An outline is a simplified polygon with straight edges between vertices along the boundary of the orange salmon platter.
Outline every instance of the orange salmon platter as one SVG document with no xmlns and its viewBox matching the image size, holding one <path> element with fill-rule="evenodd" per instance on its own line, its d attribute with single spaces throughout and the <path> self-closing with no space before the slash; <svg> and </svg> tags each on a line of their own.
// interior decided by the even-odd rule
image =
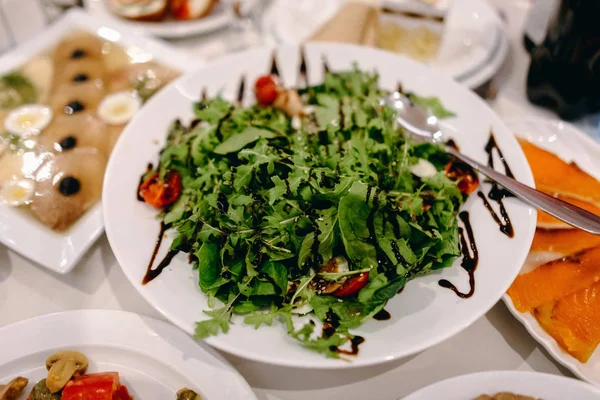
<svg viewBox="0 0 600 400">
<path fill-rule="evenodd" d="M 504 299 L 510 310 L 525 326 L 528 330 L 554 357 L 582 378 L 600 386 L 600 288 L 600 237 L 574 228 L 543 212 L 538 212 L 536 232 L 530 250 L 528 260 L 509 289 Z M 513 131 L 520 136 L 519 141 L 532 170 L 537 189 L 594 213 L 600 216 L 600 180 L 599 145 L 566 123 L 537 120 L 531 118 L 512 124 Z M 530 132 L 521 130 L 531 128 Z"/>
</svg>

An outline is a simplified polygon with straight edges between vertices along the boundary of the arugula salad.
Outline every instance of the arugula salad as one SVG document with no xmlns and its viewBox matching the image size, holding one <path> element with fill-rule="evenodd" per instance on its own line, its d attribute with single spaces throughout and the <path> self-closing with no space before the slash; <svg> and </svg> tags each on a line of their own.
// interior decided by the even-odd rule
<svg viewBox="0 0 600 400">
<path fill-rule="evenodd" d="M 456 172 L 451 157 L 438 145 L 412 142 L 396 124 L 393 111 L 379 103 L 386 92 L 378 87 L 378 74 L 356 70 L 326 74 L 323 84 L 300 89 L 283 89 L 276 76 L 261 76 L 254 85 L 257 103 L 247 108 L 219 97 L 202 100 L 194 105 L 196 120 L 187 127 L 177 120 L 172 124 L 157 167 L 151 168 L 142 176 L 138 196 L 161 211 L 162 225 L 177 232 L 169 253 L 186 252 L 198 274 L 198 287 L 208 298 L 207 319 L 196 323 L 197 339 L 228 332 L 233 314 L 242 316 L 244 322 L 256 328 L 277 322 L 305 347 L 335 358 L 350 351 L 341 348 L 361 341 L 351 331 L 375 316 L 411 279 L 451 265 L 460 254 L 457 213 L 475 182 Z M 453 116 L 434 98 L 423 98 L 410 94 L 412 101 L 428 108 L 441 118 Z"/>
</svg>

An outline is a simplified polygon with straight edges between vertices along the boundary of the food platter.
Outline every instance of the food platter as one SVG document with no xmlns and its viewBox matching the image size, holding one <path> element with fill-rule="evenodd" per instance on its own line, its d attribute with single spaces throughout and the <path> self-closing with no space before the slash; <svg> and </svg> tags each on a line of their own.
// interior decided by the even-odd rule
<svg viewBox="0 0 600 400">
<path fill-rule="evenodd" d="M 535 399 L 540 398 L 546 400 L 559 400 L 570 398 L 590 400 L 598 398 L 600 391 L 592 386 L 573 379 L 554 375 L 531 372 L 513 371 L 489 371 L 452 378 L 433 384 L 403 398 L 403 400 L 426 400 L 440 398 L 452 400 L 474 399 L 483 394 L 490 396 L 498 393 L 507 392 L 530 397 Z"/>
<path fill-rule="evenodd" d="M 507 120 L 508 127 L 518 136 L 528 140 L 540 147 L 553 153 L 567 161 L 575 161 L 579 167 L 596 178 L 600 177 L 600 165 L 597 160 L 600 155 L 600 146 L 588 136 L 570 124 L 562 121 L 555 121 L 532 117 L 526 118 L 516 118 Z M 503 299 L 511 312 L 525 327 L 530 334 L 547 350 L 554 359 L 564 365 L 580 378 L 600 386 L 600 374 L 598 370 L 600 363 L 600 352 L 596 351 L 586 363 L 581 362 L 567 353 L 557 344 L 556 340 L 545 331 L 531 313 L 522 313 L 517 310 L 509 296 L 505 295 Z M 526 263 L 523 268 L 525 272 L 534 266 Z"/>
<path fill-rule="evenodd" d="M 108 7 L 109 0 L 84 0 L 85 9 L 92 15 L 107 19 L 116 24 L 120 24 L 131 30 L 137 34 L 152 35 L 164 38 L 180 38 L 209 32 L 223 27 L 228 24 L 232 17 L 231 13 L 223 2 L 218 3 L 209 15 L 200 19 L 187 21 L 182 21 L 168 20 L 160 22 L 152 22 L 136 21 L 120 18 L 112 13 Z"/>
<path fill-rule="evenodd" d="M 392 317 L 386 322 L 370 321 L 354 332 L 366 338 L 358 356 L 350 359 L 328 359 L 302 348 L 287 337 L 280 323 L 255 330 L 234 317 L 229 332 L 206 340 L 211 345 L 240 356 L 268 363 L 308 368 L 343 368 L 376 364 L 410 355 L 434 345 L 466 328 L 494 305 L 511 283 L 525 258 L 535 226 L 535 211 L 511 197 L 503 201 L 514 224 L 514 239 L 502 233 L 481 201 L 473 195 L 463 207 L 468 212 L 479 252 L 479 268 L 475 271 L 476 289 L 470 299 L 463 299 L 438 284 L 441 279 L 450 280 L 462 290 L 468 290 L 469 278 L 456 259 L 454 266 L 410 282 L 401 294 L 393 298 L 386 307 Z M 183 256 L 175 257 L 170 266 L 158 278 L 146 285 L 141 285 L 160 227 L 155 211 L 136 199 L 135 190 L 148 163 L 154 161 L 172 121 L 179 118 L 186 124 L 193 118 L 191 106 L 205 89 L 209 97 L 218 94 L 227 99 L 236 99 L 242 75 L 247 80 L 246 87 L 270 69 L 273 53 L 268 49 L 256 49 L 220 59 L 202 70 L 187 75 L 154 97 L 134 119 L 118 142 L 108 167 L 103 194 L 103 208 L 109 242 L 127 277 L 146 299 L 176 325 L 192 335 L 195 328 L 194 321 L 205 319 L 201 310 L 207 307 L 207 299 L 196 286 L 197 272 L 192 270 Z M 309 83 L 319 83 L 323 78 L 323 58 L 331 71 L 349 70 L 355 61 L 365 70 L 376 69 L 380 76 L 380 86 L 392 91 L 401 82 L 403 89 L 424 96 L 435 96 L 458 116 L 444 120 L 443 129 L 448 136 L 452 137 L 465 153 L 484 163 L 488 157 L 484 149 L 490 138 L 490 129 L 517 179 L 531 186 L 532 180 L 530 170 L 514 138 L 495 114 L 473 94 L 458 84 L 408 59 L 377 50 L 351 46 L 324 44 L 309 44 L 304 48 L 306 71 Z M 282 81 L 290 87 L 299 83 L 300 49 L 296 47 L 280 47 L 275 52 Z M 241 100 L 252 101 L 252 90 L 245 90 Z M 157 259 L 163 258 L 167 251 L 166 244 L 159 251 Z M 482 189 L 487 192 L 489 187 L 485 182 Z"/>
<path fill-rule="evenodd" d="M 19 375 L 29 379 L 30 383 L 26 390 L 28 394 L 33 384 L 47 375 L 45 359 L 58 350 L 71 350 L 85 353 L 90 360 L 88 373 L 112 371 L 120 372 L 121 383 L 127 385 L 136 398 L 176 399 L 175 392 L 186 386 L 199 392 L 204 400 L 237 399 L 252 400 L 256 399 L 250 387 L 234 368 L 215 351 L 206 346 L 196 344 L 178 329 L 163 321 L 126 312 L 101 310 L 79 310 L 46 315 L 19 322 L 0 329 L 0 338 L 4 348 L 0 356 L 0 382 L 7 382 Z"/>
<path fill-rule="evenodd" d="M 102 233 L 103 226 L 100 205 L 94 206 L 66 231 L 56 232 L 43 226 L 30 215 L 22 210 L 0 205 L 0 218 L 2 225 L 0 232 L 0 241 L 11 248 L 54 272 L 63 273 L 70 271 L 85 252 Z M 73 10 L 63 16 L 41 34 L 0 57 L 0 73 L 3 75 L 18 68 L 37 55 L 49 50 L 68 34 L 78 30 L 91 32 L 109 43 L 114 43 L 128 49 L 133 56 L 146 57 L 146 61 L 153 59 L 178 71 L 183 71 L 187 68 L 197 66 L 197 62 L 170 49 L 160 42 L 137 36 L 126 30 L 119 29 L 101 19 L 89 15 L 81 11 Z"/>
</svg>

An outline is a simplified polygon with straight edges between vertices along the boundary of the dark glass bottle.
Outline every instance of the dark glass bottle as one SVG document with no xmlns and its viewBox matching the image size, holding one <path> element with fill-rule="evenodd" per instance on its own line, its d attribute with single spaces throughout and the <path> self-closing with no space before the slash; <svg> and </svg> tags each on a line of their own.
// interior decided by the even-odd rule
<svg viewBox="0 0 600 400">
<path fill-rule="evenodd" d="M 532 103 L 554 109 L 562 119 L 573 119 L 600 110 L 600 0 L 561 0 L 559 6 L 549 22 L 546 37 L 540 45 L 532 45 L 531 41 L 525 43 L 531 55 L 531 62 L 527 78 L 527 96 Z"/>
</svg>

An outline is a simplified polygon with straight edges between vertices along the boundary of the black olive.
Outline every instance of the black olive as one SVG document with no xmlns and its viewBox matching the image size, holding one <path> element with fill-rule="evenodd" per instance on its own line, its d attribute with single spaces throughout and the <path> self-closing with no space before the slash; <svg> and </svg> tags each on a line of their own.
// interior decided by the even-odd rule
<svg viewBox="0 0 600 400">
<path fill-rule="evenodd" d="M 82 58 L 86 56 L 86 52 L 85 50 L 77 49 L 72 53 L 71 58 L 73 59 L 77 59 Z"/>
<path fill-rule="evenodd" d="M 70 115 L 84 110 L 86 108 L 85 107 L 82 103 L 77 100 L 69 102 L 65 107 L 64 110 L 65 114 L 66 114 Z"/>
<path fill-rule="evenodd" d="M 75 194 L 79 192 L 81 186 L 78 179 L 70 176 L 62 178 L 59 184 L 59 189 L 60 193 L 66 196 L 70 196 Z"/>
<path fill-rule="evenodd" d="M 76 146 L 77 142 L 76 138 L 72 136 L 68 136 L 64 138 L 59 142 L 62 151 L 72 149 Z"/>
<path fill-rule="evenodd" d="M 80 74 L 75 75 L 72 80 L 74 82 L 84 82 L 88 80 L 89 78 L 89 76 L 88 75 L 84 73 L 80 73 Z"/>
</svg>

